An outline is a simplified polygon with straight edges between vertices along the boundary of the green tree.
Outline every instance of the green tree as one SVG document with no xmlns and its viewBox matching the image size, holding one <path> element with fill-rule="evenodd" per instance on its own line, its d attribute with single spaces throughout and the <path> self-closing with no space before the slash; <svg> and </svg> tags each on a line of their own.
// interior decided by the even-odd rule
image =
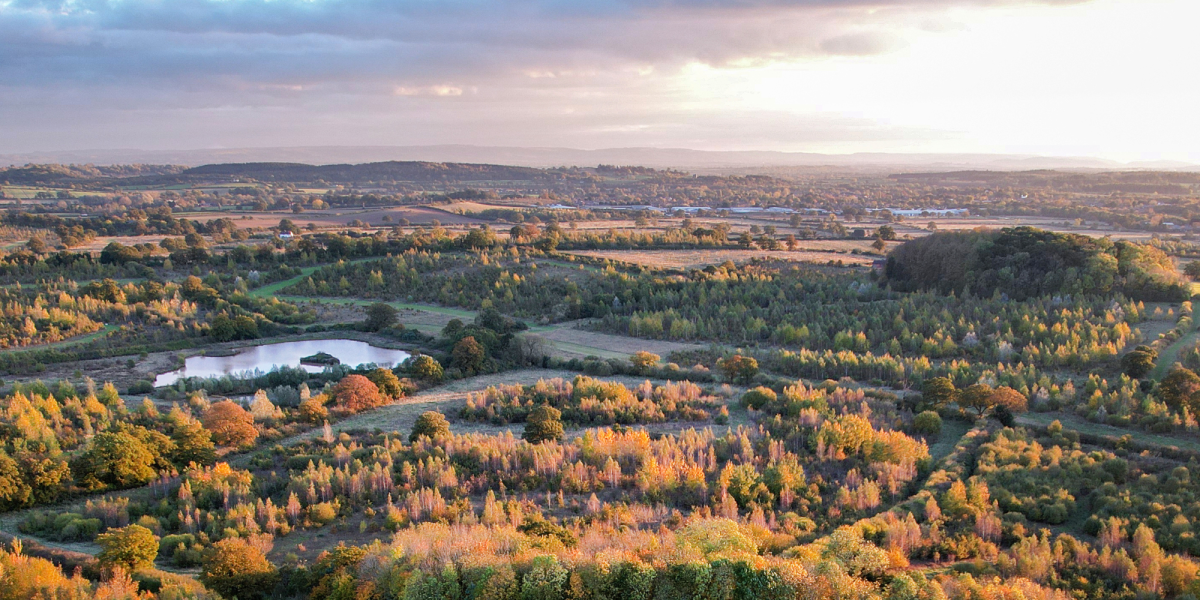
<svg viewBox="0 0 1200 600">
<path fill-rule="evenodd" d="M 410 442 L 416 441 L 422 436 L 427 436 L 431 438 L 436 438 L 446 436 L 450 434 L 450 424 L 446 418 L 442 413 L 435 411 L 426 411 L 416 419 L 409 438 Z"/>
<path fill-rule="evenodd" d="M 949 378 L 943 377 L 935 377 L 925 381 L 922 387 L 922 405 L 935 410 L 943 407 L 955 401 L 957 397 L 957 391 L 953 383 Z"/>
<path fill-rule="evenodd" d="M 246 539 L 233 537 L 220 540 L 214 544 L 202 566 L 200 581 L 207 587 L 227 598 L 236 598 L 240 600 L 255 600 L 271 592 L 277 579 L 277 571 L 261 550 L 253 546 Z"/>
<path fill-rule="evenodd" d="M 1184 274 L 1194 281 L 1200 281 L 1200 260 L 1196 260 L 1188 263 L 1183 269 Z"/>
<path fill-rule="evenodd" d="M 426 355 L 416 355 L 409 363 L 409 371 L 412 376 L 422 381 L 433 383 L 440 382 L 443 376 L 443 367 L 437 360 L 430 356 Z"/>
<path fill-rule="evenodd" d="M 962 408 L 975 410 L 980 416 L 992 405 L 990 399 L 995 390 L 990 385 L 980 383 L 972 385 L 958 392 L 957 401 Z"/>
<path fill-rule="evenodd" d="M 216 458 L 215 445 L 212 438 L 212 434 L 197 420 L 175 409 L 168 417 L 172 422 L 171 431 L 171 439 L 174 444 L 174 451 L 169 457 L 174 464 L 180 467 L 185 467 L 192 463 L 203 465 L 210 465 L 214 463 Z"/>
<path fill-rule="evenodd" d="M 402 383 L 392 370 L 384 368 L 377 368 L 365 375 L 369 380 L 376 385 L 380 393 L 389 398 L 395 399 L 404 396 L 404 391 Z"/>
<path fill-rule="evenodd" d="M 1123 371 L 1133 379 L 1140 379 L 1144 377 L 1154 369 L 1156 360 L 1158 355 L 1156 351 L 1147 346 L 1140 345 L 1136 348 L 1122 357 L 1121 362 Z"/>
<path fill-rule="evenodd" d="M 120 566 L 130 573 L 152 565 L 159 552 L 159 540 L 150 530 L 135 524 L 123 528 L 113 529 L 96 537 L 96 542 L 102 548 L 96 557 L 102 566 L 109 567 Z"/>
<path fill-rule="evenodd" d="M 394 325 L 398 322 L 398 312 L 395 308 L 388 304 L 380 302 L 370 305 L 367 310 L 367 316 L 363 327 L 369 331 L 380 331 L 388 328 Z"/>
<path fill-rule="evenodd" d="M 523 438 L 535 444 L 547 441 L 555 441 L 562 438 L 564 430 L 561 420 L 562 412 L 547 404 L 541 404 L 532 410 L 527 418 Z"/>
<path fill-rule="evenodd" d="M 1200 404 L 1200 400 L 1197 396 L 1200 391 L 1200 376 L 1191 370 L 1177 365 L 1170 373 L 1161 380 L 1158 387 L 1158 393 L 1161 399 L 1173 409 L 1179 411 L 1186 405 L 1195 415 L 1196 407 Z"/>
<path fill-rule="evenodd" d="M 451 364 L 467 374 L 474 374 L 481 368 L 486 357 L 486 352 L 483 346 L 472 336 L 466 336 L 457 342 L 454 347 L 451 354 Z"/>
<path fill-rule="evenodd" d="M 879 239 L 883 240 L 892 241 L 897 239 L 897 235 L 895 229 L 889 225 L 884 225 L 878 228 L 876 235 Z"/>
</svg>

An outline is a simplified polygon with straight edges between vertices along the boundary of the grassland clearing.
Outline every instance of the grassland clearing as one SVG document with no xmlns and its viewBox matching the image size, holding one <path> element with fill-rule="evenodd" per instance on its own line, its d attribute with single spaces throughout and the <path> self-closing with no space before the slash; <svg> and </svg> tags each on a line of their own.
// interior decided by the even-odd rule
<svg viewBox="0 0 1200 600">
<path fill-rule="evenodd" d="M 722 249 L 718 250 L 696 249 L 694 250 L 604 250 L 571 252 L 571 254 L 611 260 L 647 266 L 681 269 L 694 269 L 726 262 L 742 263 L 757 258 L 821 264 L 825 264 L 831 261 L 840 261 L 849 266 L 870 266 L 877 256 L 832 252 L 804 251 L 732 250 Z"/>
</svg>

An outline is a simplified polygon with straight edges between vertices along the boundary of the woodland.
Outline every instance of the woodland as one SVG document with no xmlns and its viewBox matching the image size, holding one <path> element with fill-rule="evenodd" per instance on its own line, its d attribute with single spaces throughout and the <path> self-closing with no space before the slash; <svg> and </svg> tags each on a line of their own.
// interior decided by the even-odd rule
<svg viewBox="0 0 1200 600">
<path fill-rule="evenodd" d="M 0 230 L 0 599 L 335 600 L 497 599 L 1194 600 L 1200 597 L 1200 335 L 1193 320 L 1197 246 L 1186 231 L 1169 232 L 1162 217 L 1189 224 L 1200 181 L 1169 174 L 921 174 L 796 178 L 695 174 L 622 167 L 551 169 L 399 162 L 378 165 L 28 166 L 0 172 L 7 199 Z M 318 353 L 301 364 L 158 381 L 196 358 L 220 358 L 275 343 L 345 339 L 408 353 L 398 364 L 352 364 Z M 755 251 L 751 258 L 677 269 L 579 251 L 666 252 Z M 978 218 L 988 212 L 1056 219 L 950 227 L 969 216 L 901 217 L 879 208 L 967 209 Z M 434 210 L 439 219 L 367 221 L 377 206 Z M 721 207 L 790 208 L 751 217 Z M 961 193 L 972 185 L 990 189 L 988 200 Z M 310 220 L 313 214 L 347 217 L 339 224 Z M 1040 206 L 1015 192 L 1054 198 Z M 1112 233 L 1085 232 L 1076 217 Z M 799 247 L 823 258 L 793 257 Z"/>
</svg>

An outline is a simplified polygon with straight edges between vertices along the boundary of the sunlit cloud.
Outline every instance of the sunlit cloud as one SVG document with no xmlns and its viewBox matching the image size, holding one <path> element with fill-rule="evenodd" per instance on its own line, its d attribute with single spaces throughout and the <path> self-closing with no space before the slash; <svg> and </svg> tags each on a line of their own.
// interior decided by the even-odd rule
<svg viewBox="0 0 1200 600">
<path fill-rule="evenodd" d="M 1181 107 L 1196 104 L 1195 86 L 1164 68 L 1185 51 L 1183 26 L 1200 16 L 1189 0 L 669 0 L 596 2 L 579 0 L 451 0 L 432 2 L 377 0 L 6 0 L 0 5 L 0 152 L 73 148 L 471 143 L 592 147 L 637 145 L 824 151 L 985 151 L 1180 156 L 1188 149 L 1135 123 L 1200 133 L 1200 126 Z M 1111 118 L 1116 109 L 1140 115 L 1140 120 Z M 1111 65 L 1126 71 L 1100 84 Z M 1022 120 L 1007 113 L 1006 106 L 1027 112 Z"/>
</svg>

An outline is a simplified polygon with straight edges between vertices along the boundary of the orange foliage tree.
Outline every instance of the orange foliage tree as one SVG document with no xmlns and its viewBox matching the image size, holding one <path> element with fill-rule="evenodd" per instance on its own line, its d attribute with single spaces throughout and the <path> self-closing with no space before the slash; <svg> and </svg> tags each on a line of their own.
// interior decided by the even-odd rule
<svg viewBox="0 0 1200 600">
<path fill-rule="evenodd" d="M 333 388 L 332 394 L 339 411 L 351 414 L 375 408 L 385 403 L 386 399 L 380 392 L 377 385 L 365 376 L 352 374 L 345 377 Z"/>
<path fill-rule="evenodd" d="M 253 416 L 240 406 L 233 402 L 226 400 L 212 404 L 204 413 L 202 420 L 205 427 L 210 430 L 214 441 L 223 446 L 236 447 L 243 447 L 251 445 L 257 437 L 258 432 L 253 423 Z"/>
</svg>

